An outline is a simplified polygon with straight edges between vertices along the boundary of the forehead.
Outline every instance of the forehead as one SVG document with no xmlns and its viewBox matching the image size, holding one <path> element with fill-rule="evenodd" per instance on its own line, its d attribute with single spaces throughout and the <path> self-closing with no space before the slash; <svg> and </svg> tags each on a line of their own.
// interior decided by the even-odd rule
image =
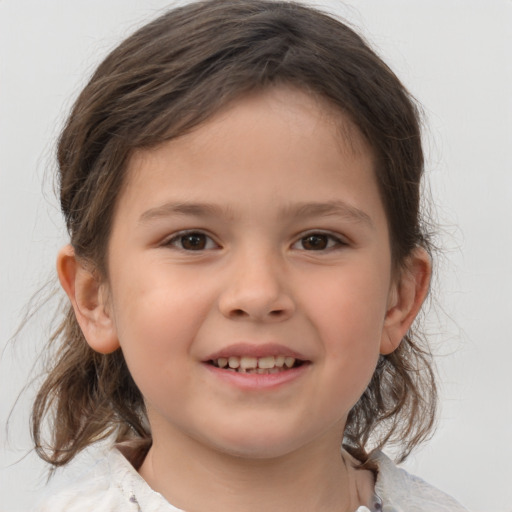
<svg viewBox="0 0 512 512">
<path fill-rule="evenodd" d="M 130 195 L 129 202 L 133 205 L 142 199 L 153 203 L 164 202 L 166 195 L 179 193 L 192 200 L 196 194 L 215 191 L 215 199 L 250 204 L 255 192 L 288 202 L 306 202 L 315 189 L 319 196 L 329 194 L 333 181 L 346 184 L 348 189 L 365 188 L 363 181 L 371 181 L 372 194 L 376 186 L 373 174 L 373 154 L 363 137 L 346 115 L 323 99 L 294 88 L 276 87 L 239 98 L 190 132 L 154 148 L 135 151 L 129 162 L 123 195 Z"/>
<path fill-rule="evenodd" d="M 210 149 L 209 145 L 217 145 L 219 140 L 224 137 L 225 141 L 232 139 L 235 145 L 238 139 L 245 137 L 248 143 L 252 138 L 252 145 L 257 146 L 259 141 L 255 135 L 259 126 L 269 123 L 271 117 L 280 117 L 282 132 L 275 134 L 287 139 L 290 128 L 300 128 L 304 137 L 309 139 L 322 137 L 326 143 L 335 144 L 340 153 L 374 159 L 374 151 L 357 126 L 342 109 L 326 98 L 311 91 L 307 91 L 291 85 L 274 85 L 269 87 L 240 95 L 229 101 L 205 121 L 197 125 L 186 133 L 171 139 L 150 149 L 145 148 L 136 150 L 132 153 L 127 170 L 128 174 L 135 172 L 151 159 L 158 158 L 159 149 L 166 145 L 169 149 L 176 148 L 176 153 L 187 145 L 190 152 L 199 152 Z M 237 114 L 236 118 L 232 115 L 235 110 Z M 283 153 L 288 149 L 282 146 Z"/>
</svg>

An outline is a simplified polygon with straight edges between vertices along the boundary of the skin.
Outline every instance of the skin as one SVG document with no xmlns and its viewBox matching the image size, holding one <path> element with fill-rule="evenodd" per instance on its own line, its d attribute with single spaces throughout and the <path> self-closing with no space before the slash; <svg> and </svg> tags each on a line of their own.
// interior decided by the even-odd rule
<svg viewBox="0 0 512 512">
<path fill-rule="evenodd" d="M 176 506 L 192 511 L 210 510 L 351 511 L 367 503 L 373 482 L 369 472 L 355 471 L 348 455 L 339 451 L 347 415 L 369 383 L 379 356 L 394 351 L 410 326 L 427 292 L 430 269 L 428 256 L 419 248 L 410 255 L 407 271 L 398 277 L 393 273 L 387 220 L 374 175 L 372 152 L 348 120 L 318 100 L 296 89 L 276 88 L 240 99 L 192 132 L 155 148 L 134 153 L 127 170 L 127 179 L 116 208 L 108 253 L 108 279 L 100 280 L 76 259 L 69 245 L 61 251 L 58 261 L 59 277 L 74 306 L 77 318 L 91 348 L 106 354 L 121 347 L 133 377 L 145 398 L 154 444 L 139 471 L 149 484 Z M 267 350 L 268 344 L 299 354 L 306 363 L 290 380 L 273 384 L 250 375 L 245 381 L 224 379 L 225 373 L 206 363 L 214 354 L 244 351 L 245 355 Z M 191 249 L 191 242 L 199 243 L 199 250 Z"/>
</svg>

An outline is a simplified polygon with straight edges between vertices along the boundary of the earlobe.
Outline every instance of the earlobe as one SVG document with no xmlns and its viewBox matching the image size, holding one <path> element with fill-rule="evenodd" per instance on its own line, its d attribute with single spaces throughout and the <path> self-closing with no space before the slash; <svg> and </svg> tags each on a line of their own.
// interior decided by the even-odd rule
<svg viewBox="0 0 512 512">
<path fill-rule="evenodd" d="M 66 245 L 59 251 L 57 259 L 57 271 L 60 283 L 62 287 L 68 296 L 74 310 L 75 316 L 90 347 L 97 352 L 105 354 L 115 351 L 119 346 L 114 323 L 109 307 L 105 288 L 95 273 L 84 265 L 76 256 L 72 245 Z"/>
<path fill-rule="evenodd" d="M 428 293 L 431 274 L 431 259 L 424 248 L 416 248 L 407 260 L 406 265 L 395 285 L 391 289 L 388 302 L 388 308 L 385 319 L 380 351 L 384 355 L 389 354 L 397 349 L 416 317 Z"/>
</svg>

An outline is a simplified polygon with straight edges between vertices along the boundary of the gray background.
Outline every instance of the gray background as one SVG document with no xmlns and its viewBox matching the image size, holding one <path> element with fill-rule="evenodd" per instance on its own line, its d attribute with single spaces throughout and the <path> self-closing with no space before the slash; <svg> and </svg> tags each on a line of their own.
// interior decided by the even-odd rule
<svg viewBox="0 0 512 512">
<path fill-rule="evenodd" d="M 437 305 L 429 317 L 432 345 L 439 354 L 442 400 L 439 426 L 433 440 L 407 460 L 407 468 L 450 493 L 474 511 L 511 512 L 512 446 L 509 436 L 512 423 L 512 338 L 510 324 L 512 313 L 512 162 L 510 155 L 512 139 L 512 2 L 508 0 L 362 0 L 346 2 L 324 0 L 316 3 L 342 15 L 362 31 L 424 106 L 428 127 L 425 136 L 429 175 L 444 248 L 434 289 Z M 22 394 L 10 419 L 10 438 L 6 439 L 5 426 L 17 396 L 36 374 L 37 351 L 45 338 L 51 307 L 42 310 L 15 343 L 7 343 L 23 315 L 28 299 L 52 275 L 56 251 L 66 240 L 52 188 L 54 140 L 74 97 L 101 58 L 122 38 L 170 4 L 162 0 L 86 0 L 0 0 L 0 351 L 0 512 L 28 510 L 45 485 L 44 466 L 30 451 L 28 411 L 35 387 L 29 386 Z"/>
</svg>

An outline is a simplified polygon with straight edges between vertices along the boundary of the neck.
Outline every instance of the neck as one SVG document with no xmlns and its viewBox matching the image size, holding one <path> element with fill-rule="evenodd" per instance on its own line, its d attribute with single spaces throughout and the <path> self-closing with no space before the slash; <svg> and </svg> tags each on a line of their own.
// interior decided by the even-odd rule
<svg viewBox="0 0 512 512">
<path fill-rule="evenodd" d="M 206 447 L 197 441 L 182 435 L 180 440 L 174 438 L 172 443 L 162 442 L 156 437 L 150 450 L 139 471 L 141 475 L 155 491 L 159 492 L 173 505 L 191 512 L 210 510 L 249 512 L 265 510 L 284 512 L 300 510 L 322 512 L 342 511 L 353 512 L 360 504 L 366 504 L 368 496 L 359 496 L 359 480 L 368 478 L 367 472 L 354 470 L 347 454 L 342 454 L 340 450 L 340 432 L 335 435 L 330 433 L 312 443 L 289 454 L 270 459 L 252 459 L 227 454 Z"/>
</svg>

